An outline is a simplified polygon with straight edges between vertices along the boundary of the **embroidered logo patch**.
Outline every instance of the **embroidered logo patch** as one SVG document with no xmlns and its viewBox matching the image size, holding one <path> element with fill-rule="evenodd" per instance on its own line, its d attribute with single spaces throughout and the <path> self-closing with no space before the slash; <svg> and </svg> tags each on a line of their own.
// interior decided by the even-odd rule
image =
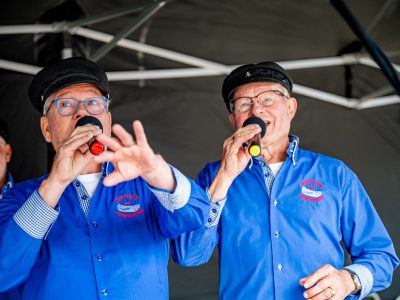
<svg viewBox="0 0 400 300">
<path fill-rule="evenodd" d="M 318 202 L 324 199 L 323 197 L 323 193 L 322 191 L 323 185 L 318 182 L 314 180 L 309 179 L 301 182 L 300 181 L 301 188 L 301 192 L 300 197 L 304 200 L 311 202 Z"/>
<path fill-rule="evenodd" d="M 135 217 L 143 213 L 145 211 L 140 207 L 140 203 L 138 203 L 138 199 L 139 199 L 138 195 L 127 194 L 123 194 L 115 198 L 114 200 L 117 204 L 117 208 L 116 215 L 123 218 L 130 218 Z"/>
</svg>

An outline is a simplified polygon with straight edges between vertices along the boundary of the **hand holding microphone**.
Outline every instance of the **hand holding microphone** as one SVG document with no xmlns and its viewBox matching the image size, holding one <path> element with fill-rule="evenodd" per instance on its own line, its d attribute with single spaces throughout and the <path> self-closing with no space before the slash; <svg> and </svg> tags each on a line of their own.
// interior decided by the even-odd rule
<svg viewBox="0 0 400 300">
<path fill-rule="evenodd" d="M 255 117 L 250 117 L 243 123 L 243 127 L 248 125 L 255 124 L 259 125 L 261 129 L 261 132 L 251 139 L 245 145 L 245 147 L 247 147 L 249 153 L 252 157 L 256 157 L 260 155 L 262 150 L 261 145 L 261 140 L 264 136 L 266 132 L 266 126 L 264 122 L 261 118 Z"/>
<path fill-rule="evenodd" d="M 89 124 L 96 126 L 98 126 L 103 131 L 103 127 L 100 121 L 96 118 L 92 116 L 85 116 L 78 120 L 78 121 L 75 126 L 75 127 L 82 126 Z M 97 155 L 101 154 L 104 150 L 105 149 L 104 145 L 99 142 L 94 138 L 89 141 L 88 146 L 89 144 L 89 150 L 93 155 Z"/>
</svg>

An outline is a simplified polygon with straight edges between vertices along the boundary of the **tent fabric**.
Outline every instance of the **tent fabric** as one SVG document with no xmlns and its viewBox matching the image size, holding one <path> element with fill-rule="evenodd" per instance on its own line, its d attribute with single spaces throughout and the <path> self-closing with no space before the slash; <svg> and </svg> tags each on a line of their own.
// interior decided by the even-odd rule
<svg viewBox="0 0 400 300">
<path fill-rule="evenodd" d="M 169 2 L 148 21 L 127 38 L 229 66 L 269 60 L 282 62 L 303 59 L 333 57 L 357 39 L 328 1 L 312 0 L 303 1 L 225 0 L 177 0 Z M 228 114 L 221 95 L 223 75 L 188 78 L 120 81 L 110 82 L 113 120 L 130 130 L 133 119 L 140 119 L 143 123 L 151 146 L 171 163 L 193 178 L 206 163 L 220 159 L 223 140 L 231 134 L 233 130 L 228 120 Z M 291 131 L 298 135 L 302 147 L 341 159 L 355 171 L 364 185 L 400 253 L 399 217 L 400 205 L 400 103 L 361 110 L 355 110 L 307 97 L 295 92 L 299 106 Z M 43 175 L 51 164 L 48 157 L 47 147 L 40 133 L 39 122 L 40 115 L 31 105 L 27 96 L 31 75 L 0 69 L 0 118 L 8 122 L 10 129 L 10 141 L 14 151 L 10 169 L 17 182 Z M 348 0 L 347 4 L 370 35 L 395 64 L 400 64 L 400 1 Z M 214 253 L 209 265 L 186 269 L 170 264 L 170 281 L 171 299 L 216 299 L 218 284 L 218 254 Z M 177 62 L 120 47 L 116 47 L 98 62 L 108 72 L 144 69 L 145 70 L 194 67 Z M 345 66 L 289 70 L 295 83 L 346 97 Z M 0 12 L 0 25 L 35 24 L 45 12 L 63 1 L 9 1 Z M 34 34 L 0 35 L 0 59 L 36 65 Z M 351 74 L 352 97 L 360 98 L 390 85 L 379 69 L 356 64 L 350 66 Z M 116 0 L 99 1 L 83 0 L 77 2 L 88 17 L 140 1 Z M 87 26 L 91 29 L 116 35 L 139 13 L 133 13 L 119 18 Z M 392 299 L 400 294 L 400 271 L 396 270 L 391 288 L 379 293 L 382 299 Z M 91 55 L 102 46 L 100 42 L 86 39 Z M 364 48 L 359 55 L 367 55 Z"/>
</svg>

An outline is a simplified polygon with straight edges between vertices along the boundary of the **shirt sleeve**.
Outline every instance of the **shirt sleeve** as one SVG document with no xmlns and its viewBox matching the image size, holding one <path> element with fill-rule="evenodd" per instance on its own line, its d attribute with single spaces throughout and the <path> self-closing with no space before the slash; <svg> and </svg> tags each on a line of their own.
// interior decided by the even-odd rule
<svg viewBox="0 0 400 300">
<path fill-rule="evenodd" d="M 226 202 L 227 197 L 224 198 L 215 203 L 211 203 L 211 196 L 209 193 L 208 187 L 206 191 L 209 200 L 211 204 L 210 206 L 210 210 L 208 218 L 205 227 L 209 228 L 218 225 L 221 215 L 224 206 Z"/>
<path fill-rule="evenodd" d="M 369 269 L 364 266 L 360 264 L 353 264 L 346 267 L 345 268 L 345 269 L 352 273 L 356 275 L 360 281 L 361 289 L 359 297 L 361 299 L 365 298 L 370 292 L 372 288 L 373 284 L 373 278 L 372 274 L 369 270 Z"/>
<path fill-rule="evenodd" d="M 349 271 L 354 273 L 359 277 L 362 288 L 361 295 L 366 295 L 372 292 L 381 290 L 389 286 L 391 282 L 394 270 L 399 263 L 398 259 L 395 252 L 393 243 L 384 225 L 361 183 L 355 174 L 350 169 L 346 168 L 342 178 L 343 186 L 342 194 L 343 200 L 343 206 L 341 218 L 341 224 L 343 240 L 350 255 L 353 264 L 347 267 Z"/>
<path fill-rule="evenodd" d="M 37 239 L 43 239 L 51 226 L 57 218 L 59 214 L 59 212 L 50 207 L 41 197 L 37 190 L 36 190 L 19 209 L 15 214 L 13 218 L 16 223 L 28 234 L 33 237 Z"/>
<path fill-rule="evenodd" d="M 153 187 L 149 187 L 152 192 L 158 199 L 164 208 L 171 212 L 177 209 L 179 209 L 186 205 L 189 199 L 191 191 L 191 185 L 188 179 L 178 170 L 172 166 L 170 166 L 176 183 L 176 187 L 174 191 L 170 192 L 162 189 L 158 189 Z"/>
</svg>

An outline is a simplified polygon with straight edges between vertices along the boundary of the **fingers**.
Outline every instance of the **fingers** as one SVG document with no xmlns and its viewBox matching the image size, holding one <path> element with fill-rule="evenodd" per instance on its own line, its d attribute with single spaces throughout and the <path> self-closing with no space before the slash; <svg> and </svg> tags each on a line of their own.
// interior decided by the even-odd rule
<svg viewBox="0 0 400 300">
<path fill-rule="evenodd" d="M 303 296 L 307 299 L 317 300 L 318 299 L 328 299 L 332 297 L 332 296 L 336 294 L 334 289 L 331 288 L 331 284 L 327 277 L 325 277 L 327 278 L 320 281 L 315 285 L 311 288 L 304 292 Z"/>
<path fill-rule="evenodd" d="M 90 141 L 94 136 L 100 133 L 101 133 L 101 129 L 97 126 L 94 126 L 89 125 L 85 126 L 81 126 L 77 127 L 65 141 L 61 144 L 59 149 L 57 150 L 60 151 L 65 150 L 70 151 L 74 151 L 81 147 L 83 145 Z"/>
<path fill-rule="evenodd" d="M 105 151 L 100 154 L 96 156 L 94 158 L 97 163 L 101 163 L 111 161 L 115 160 L 114 159 L 115 154 L 113 152 L 107 151 Z"/>
<path fill-rule="evenodd" d="M 261 132 L 261 130 L 260 126 L 256 124 L 252 124 L 238 129 L 230 138 L 232 142 L 232 145 L 238 145 L 241 147 L 243 143 L 244 143 L 251 139 L 257 134 Z"/>
<path fill-rule="evenodd" d="M 331 299 L 335 300 L 344 299 L 348 295 L 354 290 L 354 284 L 351 278 L 351 276 L 347 270 L 339 270 L 335 268 L 331 265 L 327 264 L 320 268 L 310 275 L 304 278 L 300 279 L 299 283 L 304 286 L 307 290 L 303 294 L 306 299 L 313 300 Z"/>
<path fill-rule="evenodd" d="M 308 288 L 314 285 L 323 278 L 325 277 L 331 272 L 337 269 L 334 268 L 334 267 L 328 264 L 318 269 L 312 274 L 304 278 L 300 279 L 300 284 L 304 286 L 306 288 Z"/>
<path fill-rule="evenodd" d="M 122 182 L 125 181 L 125 180 L 122 174 L 118 172 L 114 172 L 105 177 L 105 178 L 103 182 L 104 185 L 107 186 L 112 186 L 117 185 L 117 184 Z"/>
<path fill-rule="evenodd" d="M 134 140 L 131 134 L 126 131 L 120 124 L 115 124 L 113 127 L 113 132 L 123 146 L 131 146 L 135 144 Z"/>
<path fill-rule="evenodd" d="M 147 138 L 146 137 L 142 123 L 138 120 L 135 120 L 133 123 L 133 130 L 135 134 L 137 144 L 139 145 L 137 146 L 148 146 Z"/>
<path fill-rule="evenodd" d="M 120 142 L 116 138 L 110 137 L 104 134 L 100 134 L 96 136 L 97 141 L 98 141 L 108 148 L 114 151 L 115 151 L 119 150 L 122 146 Z"/>
</svg>

